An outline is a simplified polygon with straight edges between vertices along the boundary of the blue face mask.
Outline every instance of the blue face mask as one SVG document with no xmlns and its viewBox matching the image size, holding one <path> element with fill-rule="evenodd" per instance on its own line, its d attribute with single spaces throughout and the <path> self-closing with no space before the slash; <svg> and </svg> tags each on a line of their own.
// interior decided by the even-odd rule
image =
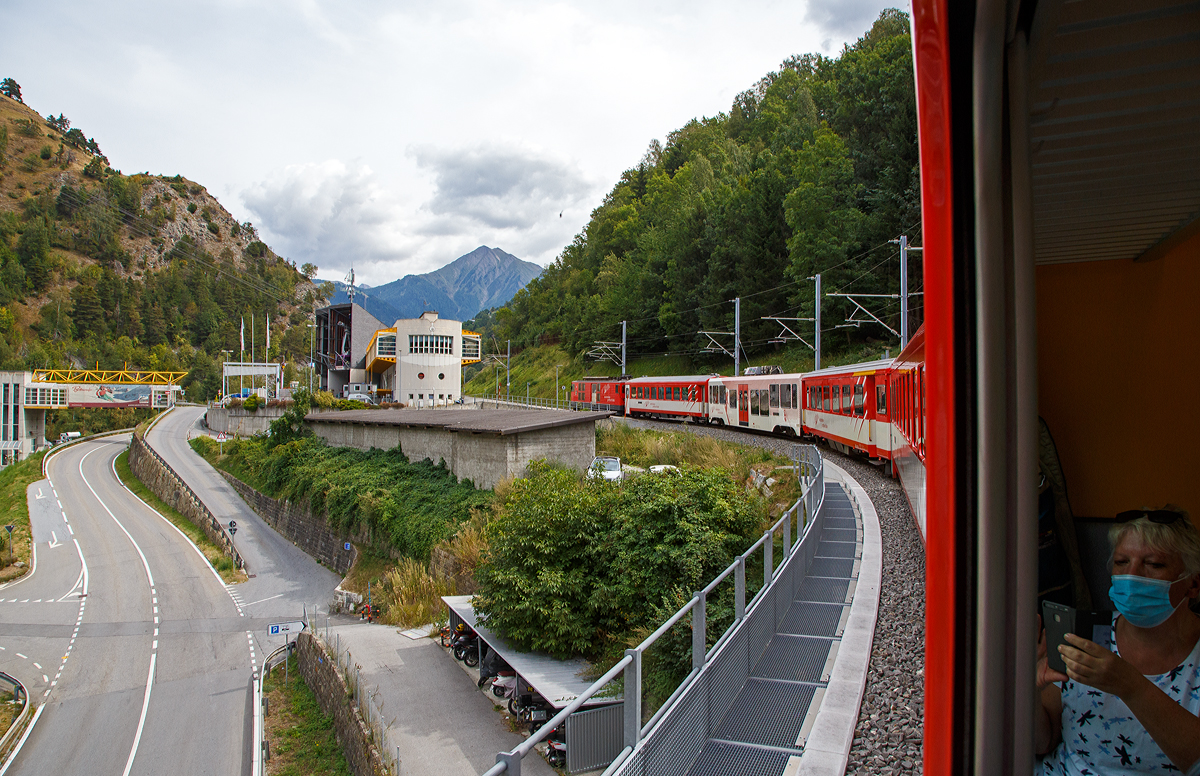
<svg viewBox="0 0 1200 776">
<path fill-rule="evenodd" d="M 1131 624 L 1140 628 L 1154 628 L 1169 619 L 1177 608 L 1171 605 L 1169 599 L 1170 587 L 1190 576 L 1186 574 L 1173 582 L 1165 580 L 1152 579 L 1135 575 L 1112 575 L 1109 596 L 1118 612 Z M 1180 606 L 1188 599 L 1184 598 Z"/>
</svg>

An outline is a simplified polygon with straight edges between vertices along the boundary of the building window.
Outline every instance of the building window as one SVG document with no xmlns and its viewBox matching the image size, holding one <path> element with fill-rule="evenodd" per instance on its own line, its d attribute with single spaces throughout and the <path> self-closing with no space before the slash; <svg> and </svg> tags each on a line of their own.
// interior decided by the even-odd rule
<svg viewBox="0 0 1200 776">
<path fill-rule="evenodd" d="M 444 380 L 445 378 L 445 374 L 443 373 L 439 373 L 438 378 L 440 380 Z"/>
<path fill-rule="evenodd" d="M 409 352 L 413 354 L 426 354 L 453 355 L 453 347 L 454 337 L 442 335 L 409 335 Z"/>
</svg>

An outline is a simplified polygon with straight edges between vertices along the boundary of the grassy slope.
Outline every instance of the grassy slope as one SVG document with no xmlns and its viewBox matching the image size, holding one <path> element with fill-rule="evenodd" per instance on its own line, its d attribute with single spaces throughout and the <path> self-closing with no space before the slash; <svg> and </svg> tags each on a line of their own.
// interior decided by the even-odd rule
<svg viewBox="0 0 1200 776">
<path fill-rule="evenodd" d="M 140 498 L 182 530 L 199 548 L 209 562 L 218 572 L 225 583 L 241 583 L 248 578 L 245 571 L 234 568 L 233 562 L 198 526 L 162 501 L 139 480 L 133 474 L 128 462 L 128 452 L 124 452 L 116 459 L 116 470 L 122 482 Z"/>
<path fill-rule="evenodd" d="M 264 684 L 264 690 L 270 711 L 266 718 L 266 735 L 270 749 L 270 758 L 267 762 L 267 773 L 273 776 L 346 776 L 350 773 L 342 748 L 336 740 L 333 719 L 322 712 L 316 697 L 302 679 L 297 660 L 294 656 L 288 659 L 288 678 L 285 683 L 285 669 L 282 664 L 274 668 Z"/>
<path fill-rule="evenodd" d="M 526 395 L 526 381 L 530 382 L 529 396 L 549 400 L 555 394 L 555 365 L 564 365 L 559 371 L 559 386 L 567 385 L 585 376 L 601 376 L 616 377 L 620 371 L 618 366 L 609 362 L 586 361 L 581 358 L 573 358 L 558 346 L 541 346 L 526 349 L 513 355 L 510 373 L 512 396 L 522 398 Z M 628 373 L 634 376 L 656 376 L 717 373 L 732 374 L 732 360 L 727 358 L 699 361 L 683 356 L 664 357 L 634 358 L 628 363 Z M 778 365 L 788 373 L 810 371 L 813 367 L 812 352 L 802 345 L 783 347 L 774 352 L 757 356 L 742 363 L 743 367 L 754 365 Z M 463 386 L 464 395 L 495 397 L 497 376 L 501 395 L 505 393 L 505 369 L 490 364 L 477 371 Z M 822 367 L 855 363 L 882 358 L 884 349 L 866 347 L 835 354 L 824 354 Z M 897 351 L 894 347 L 890 354 L 895 355 Z"/>
<path fill-rule="evenodd" d="M 0 470 L 0 526 L 12 524 L 16 527 L 12 534 L 12 558 L 14 565 L 8 565 L 9 559 L 9 548 L 7 542 L 7 532 L 0 534 L 0 544 L 3 550 L 0 554 L 0 583 L 22 576 L 27 570 L 30 559 L 30 546 L 31 534 L 26 496 L 26 489 L 32 483 L 42 479 L 41 469 L 44 452 L 40 452 L 24 460 Z M 24 563 L 24 568 L 14 566 L 18 560 Z"/>
</svg>

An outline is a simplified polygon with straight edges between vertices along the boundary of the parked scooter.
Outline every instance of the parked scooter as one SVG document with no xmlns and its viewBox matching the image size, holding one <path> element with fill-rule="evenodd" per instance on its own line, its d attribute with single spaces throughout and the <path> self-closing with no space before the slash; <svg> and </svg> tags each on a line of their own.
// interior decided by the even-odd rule
<svg viewBox="0 0 1200 776">
<path fill-rule="evenodd" d="M 560 725 L 551 731 L 546 740 L 547 746 L 546 758 L 549 765 L 556 768 L 565 767 L 567 758 L 567 746 L 565 732 L 565 726 Z"/>
<path fill-rule="evenodd" d="M 472 629 L 460 623 L 463 629 L 455 638 L 452 643 L 451 648 L 455 658 L 463 662 L 468 666 L 478 665 L 479 661 L 478 636 Z"/>
<path fill-rule="evenodd" d="M 480 674 L 477 686 L 481 689 L 496 677 L 503 671 L 507 671 L 511 672 L 511 668 L 499 655 L 496 651 L 489 648 L 485 645 L 485 654 L 483 659 L 480 664 Z M 496 697 L 504 697 L 499 695 Z"/>
</svg>

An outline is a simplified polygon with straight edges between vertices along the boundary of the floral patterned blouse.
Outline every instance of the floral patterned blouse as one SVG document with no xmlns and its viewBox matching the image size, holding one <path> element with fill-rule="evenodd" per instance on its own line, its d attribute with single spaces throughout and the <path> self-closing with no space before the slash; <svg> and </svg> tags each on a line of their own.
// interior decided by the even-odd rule
<svg viewBox="0 0 1200 776">
<path fill-rule="evenodd" d="M 1034 771 L 1042 776 L 1101 776 L 1143 773 L 1169 774 L 1181 772 L 1166 756 L 1120 698 L 1068 679 L 1062 686 L 1062 743 L 1045 757 Z M 1192 713 L 1200 716 L 1200 640 L 1182 664 L 1167 673 L 1147 677 L 1166 694 Z M 1120 654 L 1113 636 L 1118 614 L 1114 613 L 1111 628 L 1096 628 L 1094 641 Z M 1200 773 L 1200 761 L 1189 770 L 1189 775 Z"/>
</svg>

